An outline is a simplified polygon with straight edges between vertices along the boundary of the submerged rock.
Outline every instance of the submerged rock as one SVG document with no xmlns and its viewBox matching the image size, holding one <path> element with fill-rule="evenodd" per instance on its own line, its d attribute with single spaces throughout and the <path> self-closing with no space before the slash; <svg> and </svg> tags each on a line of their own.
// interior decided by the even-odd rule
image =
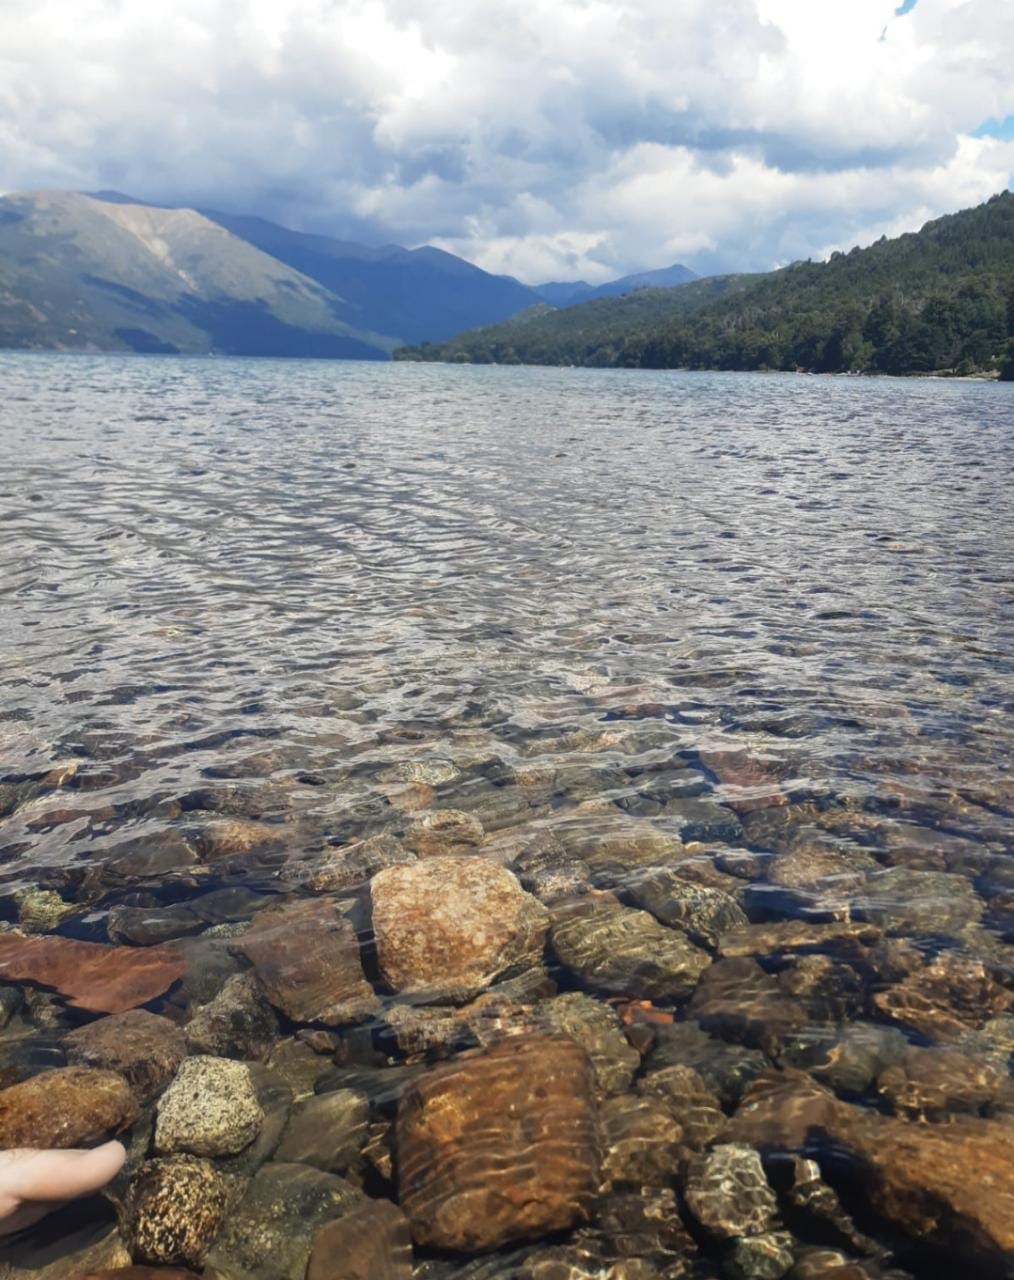
<svg viewBox="0 0 1014 1280">
<path fill-rule="evenodd" d="M 181 1265 L 200 1268 L 212 1243 L 222 1227 L 229 1202 L 235 1192 L 234 1180 L 219 1174 L 209 1162 L 188 1156 L 152 1160 L 143 1166 L 132 1184 L 127 1213 L 127 1231 L 135 1260 L 158 1265 Z"/>
<path fill-rule="evenodd" d="M 147 1003 L 165 993 L 184 973 L 184 957 L 170 947 L 137 948 L 109 946 L 50 935 L 30 938 L 12 933 L 0 936 L 0 976 L 16 982 L 30 982 L 56 989 L 74 1007 L 98 1013 L 120 1013 Z"/>
<path fill-rule="evenodd" d="M 984 907 L 968 879 L 961 875 L 939 872 L 911 870 L 905 867 L 896 867 L 871 875 L 857 899 L 857 907 L 865 918 L 892 932 L 908 935 L 958 934 L 968 925 L 980 918 Z"/>
<path fill-rule="evenodd" d="M 7 1150 L 22 1147 L 53 1148 L 85 1147 L 119 1133 L 133 1124 L 138 1116 L 137 1102 L 126 1080 L 115 1072 L 84 1067 L 66 1067 L 42 1072 L 0 1091 L 0 1149 Z"/>
<path fill-rule="evenodd" d="M 691 943 L 683 934 L 662 925 L 649 913 L 623 907 L 616 903 L 599 900 L 559 914 L 552 928 L 552 946 L 561 964 L 590 986 L 604 992 L 639 997 L 681 999 L 689 995 L 712 960 L 707 953 Z"/>
<path fill-rule="evenodd" d="M 369 1105 L 365 1095 L 349 1089 L 341 1089 L 301 1100 L 292 1110 L 273 1158 L 281 1162 L 307 1164 L 328 1172 L 343 1173 L 357 1162 L 368 1137 Z"/>
<path fill-rule="evenodd" d="M 589 1058 L 577 1044 L 561 1036 L 518 1036 L 424 1074 L 410 1086 L 399 1106 L 397 1129 L 399 1198 L 418 1244 L 473 1253 L 568 1228 L 586 1220 L 599 1186 L 599 1159 L 593 1102 L 594 1076 Z"/>
<path fill-rule="evenodd" d="M 309 1258 L 319 1228 L 325 1223 L 340 1218 L 363 1203 L 362 1193 L 341 1178 L 303 1165 L 275 1162 L 264 1165 L 251 1181 L 242 1199 L 229 1215 L 206 1260 L 206 1275 L 237 1280 L 305 1280 Z"/>
<path fill-rule="evenodd" d="M 69 1032 L 65 1039 L 69 1062 L 79 1065 L 109 1069 L 119 1073 L 127 1080 L 141 1104 L 151 1102 L 168 1086 L 186 1055 L 186 1042 L 180 1029 L 166 1018 L 139 1009 L 112 1015 Z"/>
<path fill-rule="evenodd" d="M 412 1247 L 409 1222 L 397 1206 L 386 1200 L 368 1200 L 351 1208 L 342 1217 L 324 1224 L 314 1237 L 305 1280 L 412 1280 Z"/>
<path fill-rule="evenodd" d="M 689 1166 L 685 1193 L 687 1205 L 696 1220 L 712 1235 L 727 1238 L 756 1235 L 767 1231 L 775 1220 L 777 1209 L 776 1197 L 766 1177 L 757 1151 L 741 1143 L 729 1143 L 716 1146 L 706 1154 L 696 1157 Z"/>
<path fill-rule="evenodd" d="M 782 1231 L 764 1233 L 737 1239 L 724 1260 L 724 1271 L 734 1280 L 778 1280 L 788 1272 L 794 1263 L 794 1240 L 790 1233 Z"/>
<path fill-rule="evenodd" d="M 420 857 L 449 856 L 475 853 L 486 837 L 482 822 L 472 814 L 452 809 L 433 811 L 422 816 L 410 826 L 404 837 L 405 846 Z"/>
<path fill-rule="evenodd" d="M 264 1113 L 258 1101 L 249 1068 L 245 1064 L 225 1059 L 196 1055 L 185 1060 L 175 1078 L 158 1103 L 154 1142 L 155 1149 L 161 1153 L 183 1152 L 203 1156 L 218 1156 L 234 1154 L 250 1144 L 259 1132 L 264 1119 Z"/>
<path fill-rule="evenodd" d="M 658 868 L 640 876 L 627 887 L 624 894 L 638 907 L 648 911 L 663 924 L 680 929 L 699 945 L 714 948 L 724 933 L 748 924 L 747 916 L 734 898 L 721 890 L 691 883 L 669 868 Z"/>
<path fill-rule="evenodd" d="M 220 991 L 209 1003 L 199 1006 L 182 1031 L 190 1052 L 237 1059 L 261 1060 L 270 1052 L 278 1029 L 276 1017 L 266 1002 L 262 989 L 252 974 L 237 974 L 227 979 Z"/>
<path fill-rule="evenodd" d="M 722 1133 L 727 1123 L 726 1116 L 721 1109 L 717 1095 L 708 1088 L 699 1073 L 689 1066 L 676 1064 L 652 1072 L 638 1080 L 638 1090 L 643 1096 L 655 1098 L 664 1106 L 679 1126 L 682 1146 L 690 1151 L 700 1151 L 713 1144 Z"/>
<path fill-rule="evenodd" d="M 384 981 L 396 992 L 433 1002 L 467 1000 L 512 968 L 540 964 L 549 915 L 544 906 L 522 890 L 514 874 L 492 863 L 467 857 L 432 857 L 411 865 L 392 867 L 380 872 L 371 883 L 373 922 L 379 968 Z"/>
<path fill-rule="evenodd" d="M 996 1098 L 1008 1077 L 987 1063 L 981 1063 L 961 1052 L 942 1048 L 909 1048 L 893 1066 L 881 1073 L 877 1081 L 877 1092 L 887 1101 L 894 1112 L 916 1118 L 939 1118 L 951 1112 L 975 1113 Z"/>
<path fill-rule="evenodd" d="M 328 849 L 322 861 L 316 865 L 309 877 L 308 885 L 316 893 L 339 892 L 351 889 L 366 883 L 378 872 L 387 867 L 414 862 L 417 855 L 406 848 L 399 840 L 388 834 L 379 834 L 351 844 Z"/>
<path fill-rule="evenodd" d="M 643 1187 L 666 1187 L 677 1177 L 684 1155 L 682 1130 L 663 1103 L 656 1098 L 624 1094 L 607 1100 L 598 1108 L 602 1140 L 602 1189 L 632 1185 Z"/>
<path fill-rule="evenodd" d="M 294 1022 L 317 1022 L 332 1026 L 361 1021 L 379 1008 L 379 1002 L 363 973 L 357 936 L 351 921 L 339 915 L 330 901 L 314 899 L 294 901 L 258 916 L 248 931 L 229 946 L 232 952 L 249 960 L 271 1004 Z"/>
<path fill-rule="evenodd" d="M 738 958 L 717 961 L 704 975 L 691 1000 L 689 1011 L 703 1029 L 723 1038 L 773 1053 L 788 1036 L 806 1023 L 806 1013 L 801 1005 L 784 994 L 775 979 L 763 971 L 754 959 Z"/>
<path fill-rule="evenodd" d="M 942 952 L 931 964 L 910 974 L 900 983 L 875 994 L 872 1001 L 876 1010 L 884 1016 L 933 1040 L 955 1038 L 970 1029 L 979 1028 L 990 1018 L 1014 1008 L 1014 994 L 997 982 L 988 966 L 978 959 L 953 952 Z"/>
<path fill-rule="evenodd" d="M 584 1048 L 591 1059 L 599 1090 L 607 1094 L 619 1093 L 627 1089 L 640 1063 L 640 1055 L 626 1039 L 615 1011 L 607 1005 L 583 993 L 565 993 L 538 1006 L 540 1019 L 548 1030 L 569 1036 Z"/>
</svg>

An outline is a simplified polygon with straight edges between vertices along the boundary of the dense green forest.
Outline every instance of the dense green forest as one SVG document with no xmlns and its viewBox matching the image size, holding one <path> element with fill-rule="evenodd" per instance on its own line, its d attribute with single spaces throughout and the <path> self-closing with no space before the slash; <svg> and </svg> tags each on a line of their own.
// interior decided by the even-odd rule
<svg viewBox="0 0 1014 1280">
<path fill-rule="evenodd" d="M 639 290 L 620 299 L 606 298 L 558 310 L 545 306 L 533 308 L 506 322 L 463 334 L 447 342 L 400 349 L 395 359 L 659 368 L 804 370 L 818 372 L 997 374 L 1014 380 L 1014 194 L 1006 191 L 976 208 L 930 222 L 918 232 L 833 255 L 827 263 L 802 262 L 771 273 L 715 277 L 672 288 Z"/>
</svg>

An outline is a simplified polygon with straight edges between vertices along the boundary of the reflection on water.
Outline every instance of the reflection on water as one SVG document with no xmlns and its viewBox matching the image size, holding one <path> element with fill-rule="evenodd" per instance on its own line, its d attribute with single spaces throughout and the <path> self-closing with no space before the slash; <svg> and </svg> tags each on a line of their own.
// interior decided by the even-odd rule
<svg viewBox="0 0 1014 1280">
<path fill-rule="evenodd" d="M 933 1275 L 942 1249 L 999 1275 L 1014 1241 L 1011 786 L 1011 388 L 985 384 L 416 366 L 0 356 L 0 982 L 0 1146 L 128 1134 L 132 1157 L 88 1237 L 79 1221 L 18 1242 L 15 1265 L 34 1269 L 60 1247 L 86 1271 L 133 1260 L 263 1277 L 366 1275 L 581 1277 Z M 41 1091 L 67 1090 L 60 1134 L 36 1121 Z"/>
</svg>

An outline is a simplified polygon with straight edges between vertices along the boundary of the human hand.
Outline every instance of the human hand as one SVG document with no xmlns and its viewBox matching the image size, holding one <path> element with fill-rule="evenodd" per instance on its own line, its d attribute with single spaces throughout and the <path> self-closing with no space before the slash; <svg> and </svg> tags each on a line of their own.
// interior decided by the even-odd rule
<svg viewBox="0 0 1014 1280">
<path fill-rule="evenodd" d="M 63 1203 L 99 1190 L 109 1182 L 121 1168 L 126 1158 L 125 1148 L 116 1140 L 92 1149 L 41 1150 L 19 1149 L 0 1152 L 0 1236 L 11 1234 L 31 1225 Z"/>
</svg>

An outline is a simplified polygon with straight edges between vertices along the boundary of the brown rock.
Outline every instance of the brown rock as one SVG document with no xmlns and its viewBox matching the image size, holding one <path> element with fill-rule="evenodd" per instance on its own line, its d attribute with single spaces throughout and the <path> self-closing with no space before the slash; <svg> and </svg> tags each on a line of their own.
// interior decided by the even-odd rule
<svg viewBox="0 0 1014 1280">
<path fill-rule="evenodd" d="M 422 816 L 410 826 L 404 838 L 405 845 L 421 857 L 446 856 L 475 853 L 485 838 L 485 832 L 481 822 L 473 815 L 457 810 L 450 809 L 433 811 Z"/>
<path fill-rule="evenodd" d="M 7 1150 L 22 1147 L 53 1148 L 71 1148 L 91 1145 L 132 1125 L 139 1115 L 137 1103 L 124 1077 L 113 1072 L 79 1067 L 67 1067 L 43 1072 L 0 1092 L 0 1149 Z"/>
<path fill-rule="evenodd" d="M 512 967 L 539 964 L 549 916 L 544 906 L 522 890 L 515 876 L 501 867 L 481 859 L 462 857 L 433 857 L 414 864 L 386 868 L 370 884 L 379 969 L 385 982 L 398 992 L 434 1002 L 469 999 Z"/>
<path fill-rule="evenodd" d="M 753 959 L 739 958 L 719 960 L 705 972 L 691 1000 L 689 1013 L 705 1031 L 732 1041 L 773 1053 L 785 1038 L 805 1024 L 807 1015 L 801 1005 L 783 994 L 775 980 L 763 971 Z"/>
<path fill-rule="evenodd" d="M 889 1102 L 894 1112 L 914 1118 L 939 1118 L 951 1112 L 975 1112 L 998 1096 L 1007 1077 L 987 1063 L 981 1063 L 963 1053 L 943 1048 L 909 1048 L 898 1062 L 886 1069 L 877 1080 L 877 1092 Z"/>
<path fill-rule="evenodd" d="M 224 819 L 211 822 L 198 833 L 196 841 L 203 860 L 213 862 L 229 856 L 245 854 L 255 850 L 281 844 L 282 830 L 278 827 L 263 823 L 239 819 Z"/>
<path fill-rule="evenodd" d="M 261 913 L 248 931 L 233 943 L 229 950 L 250 960 L 270 1003 L 295 1022 L 318 1022 L 333 1026 L 362 1021 L 380 1005 L 364 975 L 355 930 L 350 921 L 338 915 L 332 902 L 311 899 L 293 901 L 279 909 Z"/>
<path fill-rule="evenodd" d="M 233 1181 L 217 1172 L 210 1162 L 187 1156 L 178 1156 L 167 1159 L 156 1159 L 145 1164 L 132 1184 L 128 1214 L 128 1227 L 134 1257 L 143 1262 L 200 1267 L 224 1220 L 227 1207 L 234 1193 Z"/>
<path fill-rule="evenodd" d="M 320 863 L 314 867 L 308 881 L 309 888 L 316 893 L 339 892 L 364 884 L 385 867 L 415 861 L 417 856 L 407 849 L 395 838 L 387 834 L 379 834 L 351 844 L 327 849 Z"/>
<path fill-rule="evenodd" d="M 147 1003 L 161 995 L 182 976 L 186 964 L 179 952 L 170 947 L 137 948 L 109 946 L 54 936 L 25 938 L 14 933 L 0 936 L 0 976 L 16 982 L 30 982 L 55 989 L 75 1007 L 99 1013 L 120 1013 Z"/>
<path fill-rule="evenodd" d="M 764 956 L 810 951 L 829 953 L 845 959 L 863 959 L 868 948 L 877 944 L 882 936 L 881 930 L 874 925 L 851 921 L 825 923 L 800 920 L 789 920 L 765 924 L 750 925 L 726 934 L 720 939 L 719 952 L 723 957 L 741 957 Z"/>
<path fill-rule="evenodd" d="M 314 1238 L 305 1280 L 412 1280 L 412 1245 L 408 1221 L 400 1209 L 387 1200 L 370 1200 L 353 1208 L 343 1217 L 325 1224 Z"/>
<path fill-rule="evenodd" d="M 671 1185 L 685 1159 L 682 1129 L 662 1102 L 656 1098 L 624 1094 L 606 1100 L 599 1108 L 602 1155 L 601 1177 L 603 1190 L 630 1185 L 641 1187 L 665 1187 Z"/>
<path fill-rule="evenodd" d="M 773 1071 L 762 1074 L 749 1086 L 723 1137 L 726 1141 L 745 1144 L 762 1152 L 800 1152 L 815 1143 L 819 1146 L 826 1136 L 847 1127 L 852 1110 L 803 1072 L 793 1070 Z"/>
<path fill-rule="evenodd" d="M 969 1029 L 981 1027 L 988 1019 L 1014 1007 L 1014 995 L 998 984 L 982 961 L 954 952 L 943 952 L 929 965 L 912 973 L 900 983 L 873 995 L 873 1005 L 884 1016 L 933 1040 L 941 1040 L 958 1036 Z"/>
<path fill-rule="evenodd" d="M 788 799 L 781 788 L 775 760 L 750 755 L 746 749 L 717 747 L 700 751 L 699 756 L 701 762 L 726 789 L 723 794 L 723 802 L 740 814 L 788 805 Z"/>
<path fill-rule="evenodd" d="M 166 1018 L 138 1009 L 110 1016 L 72 1031 L 66 1037 L 69 1062 L 116 1071 L 126 1079 L 141 1103 L 149 1102 L 159 1095 L 171 1081 L 186 1054 L 186 1043 L 182 1031 Z"/>
<path fill-rule="evenodd" d="M 402 1098 L 396 1123 L 400 1200 L 418 1244 L 474 1252 L 568 1228 L 587 1219 L 598 1188 L 599 1173 L 595 1118 L 592 1100 L 594 1073 L 586 1053 L 570 1039 L 562 1037 L 518 1036 L 441 1067 L 419 1078 Z"/>
</svg>

